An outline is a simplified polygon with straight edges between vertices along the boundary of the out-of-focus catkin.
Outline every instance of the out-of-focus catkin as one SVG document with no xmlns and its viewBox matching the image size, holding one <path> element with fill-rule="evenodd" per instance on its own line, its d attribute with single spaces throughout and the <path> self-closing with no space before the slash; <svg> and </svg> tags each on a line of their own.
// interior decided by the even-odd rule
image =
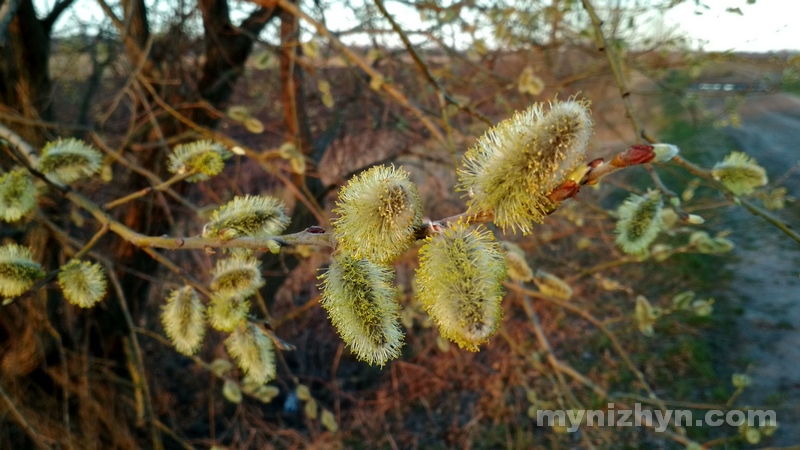
<svg viewBox="0 0 800 450">
<path fill-rule="evenodd" d="M 166 303 L 162 308 L 161 318 L 165 331 L 175 347 L 181 354 L 190 355 L 196 353 L 202 344 L 205 333 L 205 308 L 199 298 L 195 289 L 190 286 L 186 286 L 180 289 L 173 290 L 168 297 Z"/>
<path fill-rule="evenodd" d="M 663 221 L 662 214 L 663 204 L 660 192 L 656 191 L 651 191 L 643 195 L 632 194 L 618 209 L 618 219 L 616 227 L 617 238 L 616 243 L 626 254 L 640 254 L 645 252 L 663 228 Z"/>
<path fill-rule="evenodd" d="M 99 264 L 86 261 L 72 260 L 61 268 L 58 277 L 58 282 L 67 301 L 83 308 L 88 308 L 93 306 L 105 296 L 107 286 L 107 282 L 104 271 Z"/>
<path fill-rule="evenodd" d="M 757 188 L 766 185 L 768 181 L 765 169 L 759 165 L 755 159 L 742 152 L 732 152 L 714 166 L 711 173 L 714 178 L 725 186 L 731 192 L 736 195 L 746 195 L 751 193 Z"/>
</svg>

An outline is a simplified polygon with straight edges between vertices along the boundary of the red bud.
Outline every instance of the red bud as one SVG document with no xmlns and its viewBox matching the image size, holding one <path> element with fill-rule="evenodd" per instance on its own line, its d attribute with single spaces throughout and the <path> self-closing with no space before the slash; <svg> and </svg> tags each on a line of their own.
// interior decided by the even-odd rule
<svg viewBox="0 0 800 450">
<path fill-rule="evenodd" d="M 644 164 L 652 161 L 655 157 L 654 147 L 649 145 L 634 145 L 615 156 L 611 163 L 613 165 L 617 167 L 626 167 L 634 165 Z"/>
</svg>

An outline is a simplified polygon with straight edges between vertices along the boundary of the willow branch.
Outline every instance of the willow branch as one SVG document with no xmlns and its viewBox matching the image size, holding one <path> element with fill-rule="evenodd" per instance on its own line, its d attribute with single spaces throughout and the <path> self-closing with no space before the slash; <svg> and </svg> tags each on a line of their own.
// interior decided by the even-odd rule
<svg viewBox="0 0 800 450">
<path fill-rule="evenodd" d="M 734 203 L 742 205 L 749 213 L 762 219 L 772 225 L 800 244 L 800 234 L 789 225 L 772 214 L 758 207 L 745 198 L 733 196 L 726 188 L 713 178 L 711 171 L 703 168 L 685 159 L 678 154 L 671 161 L 682 167 L 692 174 L 714 184 L 717 189 L 725 193 L 726 197 Z"/>
<path fill-rule="evenodd" d="M 365 60 L 357 55 L 347 47 L 321 23 L 315 20 L 303 12 L 294 4 L 287 0 L 251 0 L 251 2 L 264 7 L 270 7 L 276 3 L 279 7 L 288 12 L 303 20 L 315 28 L 320 35 L 326 38 L 333 47 L 355 65 L 372 78 L 383 78 L 383 76 L 369 65 Z M 412 104 L 404 94 L 388 83 L 382 83 L 381 87 L 391 98 L 416 117 L 431 133 L 440 143 L 448 142 L 442 133 L 421 110 Z"/>
<path fill-rule="evenodd" d="M 4 401 L 13 418 L 22 429 L 39 448 L 47 449 L 51 449 L 52 447 L 43 441 L 44 436 L 31 425 L 25 418 L 23 414 L 19 411 L 11 398 L 0 383 L 0 396 Z"/>
<path fill-rule="evenodd" d="M 169 179 L 154 186 L 145 188 L 141 190 L 107 203 L 104 205 L 104 209 L 109 210 L 127 203 L 134 200 L 142 197 L 154 191 L 158 192 L 165 191 L 172 185 L 195 175 L 195 172 L 190 171 L 185 173 L 177 174 Z"/>
<path fill-rule="evenodd" d="M 640 123 L 635 113 L 631 98 L 631 94 L 626 84 L 619 61 L 612 48 L 608 47 L 608 43 L 602 28 L 603 22 L 598 16 L 590 0 L 582 0 L 583 7 L 587 12 L 590 17 L 595 34 L 598 51 L 605 54 L 607 58 L 621 96 L 628 117 L 631 122 L 638 143 L 643 139 L 651 143 L 656 142 L 646 132 Z"/>
<path fill-rule="evenodd" d="M 136 369 L 139 373 L 140 383 L 144 398 L 145 409 L 151 424 L 150 430 L 153 447 L 157 450 L 163 449 L 163 443 L 155 423 L 157 419 L 152 403 L 152 399 L 146 376 L 142 354 L 138 341 L 133 320 L 130 314 L 127 304 L 126 296 L 112 265 L 107 263 L 106 270 L 109 279 L 116 293 L 124 317 L 130 333 L 130 338 L 133 349 Z"/>
</svg>

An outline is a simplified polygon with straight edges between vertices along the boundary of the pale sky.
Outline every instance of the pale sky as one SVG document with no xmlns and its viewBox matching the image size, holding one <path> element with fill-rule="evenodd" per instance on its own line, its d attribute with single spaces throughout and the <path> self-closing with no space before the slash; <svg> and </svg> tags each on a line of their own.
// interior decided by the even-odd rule
<svg viewBox="0 0 800 450">
<path fill-rule="evenodd" d="M 694 39 L 708 43 L 702 47 L 708 51 L 723 51 L 730 50 L 756 52 L 787 50 L 800 50 L 800 0 L 758 0 L 750 6 L 745 0 L 704 0 L 710 9 L 695 6 L 691 0 L 670 10 L 665 17 L 665 22 L 669 25 L 677 25 Z M 726 8 L 740 8 L 743 15 L 726 12 Z M 696 12 L 703 12 L 698 16 Z"/>
<path fill-rule="evenodd" d="M 702 48 L 707 51 L 733 51 L 763 52 L 785 50 L 800 51 L 800 0 L 757 0 L 752 4 L 748 4 L 748 0 L 701 0 L 707 7 L 695 6 L 695 0 L 685 0 L 683 4 L 669 10 L 662 20 L 665 28 L 676 27 L 690 37 L 694 48 Z M 90 18 L 103 18 L 103 13 L 93 0 L 78 0 L 69 12 L 63 15 L 57 26 L 57 32 L 75 32 L 76 17 L 81 18 L 84 23 Z M 336 23 L 337 16 L 340 22 L 353 12 L 338 11 L 328 16 L 328 24 L 334 28 L 350 28 L 346 23 Z M 419 21 L 417 13 L 407 14 L 395 9 L 398 5 L 387 2 L 388 10 L 399 12 L 397 18 L 401 23 L 408 19 L 413 23 Z M 48 11 L 56 0 L 33 0 L 40 11 Z M 739 8 L 743 15 L 727 12 L 726 8 Z M 605 2 L 595 1 L 598 8 Z M 154 2 L 163 7 L 164 3 Z"/>
</svg>

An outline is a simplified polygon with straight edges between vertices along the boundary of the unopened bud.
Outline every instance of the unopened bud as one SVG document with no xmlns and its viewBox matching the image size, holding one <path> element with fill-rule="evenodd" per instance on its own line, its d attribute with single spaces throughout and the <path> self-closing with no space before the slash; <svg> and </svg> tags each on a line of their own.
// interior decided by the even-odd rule
<svg viewBox="0 0 800 450">
<path fill-rule="evenodd" d="M 663 143 L 653 144 L 653 152 L 655 153 L 655 157 L 652 162 L 666 162 L 670 160 L 674 157 L 679 154 L 679 148 L 675 145 Z"/>
</svg>

